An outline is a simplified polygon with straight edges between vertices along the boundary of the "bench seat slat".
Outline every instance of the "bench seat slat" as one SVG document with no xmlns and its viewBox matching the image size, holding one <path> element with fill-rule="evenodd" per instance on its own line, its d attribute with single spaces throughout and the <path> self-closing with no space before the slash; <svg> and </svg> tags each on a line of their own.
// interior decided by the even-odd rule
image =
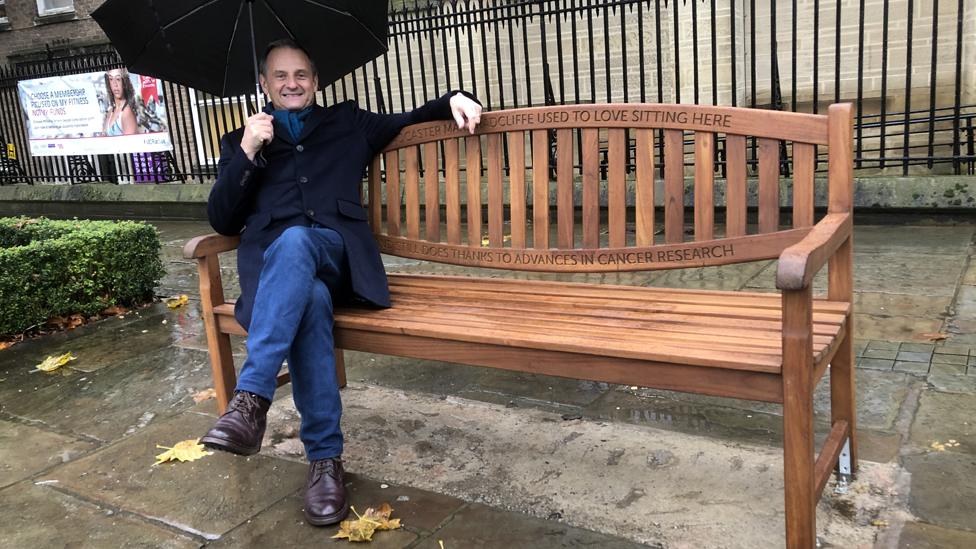
<svg viewBox="0 0 976 549">
<path fill-rule="evenodd" d="M 474 304 L 469 300 L 459 300 L 439 299 L 437 303 L 439 311 L 464 311 L 481 315 L 489 315 L 499 311 L 503 315 L 511 316 L 514 310 L 525 319 L 536 318 L 572 322 L 591 326 L 649 329 L 704 335 L 732 336 L 748 338 L 763 337 L 775 339 L 775 346 L 779 345 L 781 334 L 780 323 L 776 321 L 753 321 L 744 326 L 742 322 L 731 326 L 727 318 L 697 315 L 665 314 L 655 313 L 651 315 L 637 311 L 623 312 L 609 308 L 602 309 L 592 308 L 567 310 L 563 307 L 546 304 L 512 300 L 484 302 Z M 425 297 L 395 295 L 396 307 L 404 310 L 425 309 L 430 308 L 430 299 Z M 814 323 L 814 335 L 829 337 L 836 331 L 836 325 L 829 323 Z"/>
<path fill-rule="evenodd" d="M 516 309 L 502 310 L 462 306 L 430 308 L 426 307 L 401 307 L 399 300 L 392 310 L 382 315 L 387 318 L 405 319 L 414 321 L 423 320 L 432 324 L 465 325 L 477 330 L 498 328 L 507 329 L 515 328 L 530 333 L 541 331 L 576 335 L 598 341 L 632 341 L 649 345 L 658 342 L 681 342 L 685 344 L 693 344 L 703 349 L 737 351 L 765 354 L 778 354 L 781 347 L 781 337 L 778 333 L 757 331 L 752 333 L 734 334 L 710 333 L 707 339 L 702 337 L 703 333 L 691 333 L 662 329 L 658 326 L 623 325 L 611 322 L 609 318 L 582 322 L 572 315 L 541 315 L 527 314 Z M 827 336 L 814 336 L 815 353 L 828 347 L 833 338 Z M 519 315 L 518 322 L 512 322 L 512 315 Z M 648 328 L 655 328 L 652 332 L 648 334 Z"/>
</svg>

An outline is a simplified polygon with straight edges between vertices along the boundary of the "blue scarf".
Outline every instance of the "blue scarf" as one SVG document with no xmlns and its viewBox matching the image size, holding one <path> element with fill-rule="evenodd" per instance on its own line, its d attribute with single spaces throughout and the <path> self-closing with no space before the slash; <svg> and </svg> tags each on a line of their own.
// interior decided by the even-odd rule
<svg viewBox="0 0 976 549">
<path fill-rule="evenodd" d="M 274 118 L 277 123 L 282 125 L 286 128 L 293 139 L 297 140 L 303 129 L 305 120 L 312 111 L 312 105 L 300 111 L 280 110 L 274 110 L 270 103 L 265 108 L 265 112 L 269 112 Z"/>
</svg>

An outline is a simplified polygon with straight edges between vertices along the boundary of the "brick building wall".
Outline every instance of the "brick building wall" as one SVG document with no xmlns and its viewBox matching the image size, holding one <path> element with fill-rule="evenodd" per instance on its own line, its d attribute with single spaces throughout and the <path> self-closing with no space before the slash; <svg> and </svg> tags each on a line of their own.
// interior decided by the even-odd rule
<svg viewBox="0 0 976 549">
<path fill-rule="evenodd" d="M 29 59 L 45 55 L 49 47 L 56 56 L 80 52 L 89 47 L 107 44 L 108 40 L 95 21 L 90 17 L 90 13 L 105 1 L 103 0 L 74 0 L 74 13 L 38 17 L 37 0 L 6 0 L 7 25 L 0 32 L 0 63 L 8 63 L 22 59 Z"/>
</svg>

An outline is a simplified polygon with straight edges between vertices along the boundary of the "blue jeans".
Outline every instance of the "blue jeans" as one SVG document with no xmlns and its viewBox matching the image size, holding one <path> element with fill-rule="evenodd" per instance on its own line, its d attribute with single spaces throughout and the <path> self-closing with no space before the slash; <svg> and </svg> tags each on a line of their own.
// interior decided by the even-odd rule
<svg viewBox="0 0 976 549">
<path fill-rule="evenodd" d="M 309 461 L 342 456 L 343 438 L 340 426 L 342 408 L 336 376 L 333 334 L 333 293 L 346 291 L 345 246 L 338 232 L 320 226 L 287 228 L 265 251 L 263 268 L 260 275 L 247 342 L 248 354 L 236 386 L 236 391 L 248 391 L 272 401 L 276 387 L 276 377 L 283 362 L 287 357 L 294 402 L 301 416 L 301 435 Z"/>
</svg>

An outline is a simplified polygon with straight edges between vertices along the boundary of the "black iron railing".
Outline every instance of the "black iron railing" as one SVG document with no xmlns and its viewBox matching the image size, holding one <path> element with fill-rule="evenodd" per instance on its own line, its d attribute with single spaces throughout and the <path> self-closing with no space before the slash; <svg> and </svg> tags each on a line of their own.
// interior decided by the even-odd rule
<svg viewBox="0 0 976 549">
<path fill-rule="evenodd" d="M 463 88 L 477 94 L 489 109 L 561 104 L 616 102 L 706 103 L 818 113 L 830 102 L 851 101 L 856 105 L 855 162 L 860 171 L 908 174 L 915 171 L 962 174 L 976 172 L 974 124 L 976 91 L 963 89 L 964 22 L 975 8 L 964 0 L 882 0 L 881 5 L 837 0 L 687 0 L 456 0 L 391 13 L 389 52 L 324 89 L 321 102 L 330 104 L 354 98 L 362 107 L 382 113 L 407 110 L 452 89 Z M 133 155 L 66 158 L 31 158 L 16 90 L 17 80 L 110 69 L 121 63 L 114 53 L 102 53 L 0 67 L 0 141 L 14 145 L 15 160 L 0 152 L 0 184 L 35 180 L 73 182 L 93 177 L 123 182 L 135 181 Z M 168 123 L 175 151 L 152 162 L 166 164 L 160 171 L 172 180 L 207 181 L 215 176 L 218 136 L 242 125 L 254 97 L 217 98 L 165 82 Z M 715 169 L 724 169 L 720 152 Z"/>
</svg>

